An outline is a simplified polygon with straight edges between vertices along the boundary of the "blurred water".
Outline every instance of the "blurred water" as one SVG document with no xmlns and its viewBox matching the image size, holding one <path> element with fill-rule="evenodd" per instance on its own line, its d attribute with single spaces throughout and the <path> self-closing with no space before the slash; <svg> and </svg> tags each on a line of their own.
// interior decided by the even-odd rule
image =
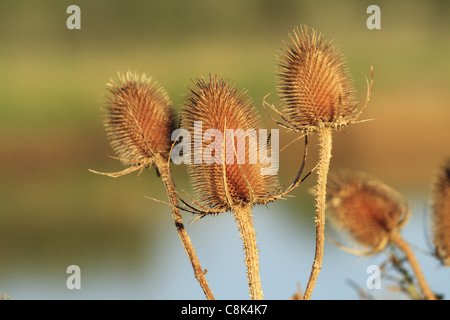
<svg viewBox="0 0 450 320">
<path fill-rule="evenodd" d="M 116 240 L 98 238 L 99 243 L 91 243 L 91 251 L 83 243 L 76 254 L 74 248 L 60 255 L 41 247 L 39 254 L 26 257 L 18 253 L 13 268 L 2 269 L 0 279 L 1 289 L 15 299 L 205 299 L 195 279 L 189 262 L 181 246 L 168 214 L 160 213 L 165 219 L 151 234 L 143 228 L 139 230 L 128 230 L 127 234 L 118 234 Z M 309 222 L 287 217 L 290 208 L 278 205 L 269 208 L 259 207 L 254 210 L 260 252 L 261 276 L 266 299 L 289 299 L 300 286 L 303 290 L 307 281 L 314 254 L 314 226 Z M 249 299 L 242 249 L 235 222 L 230 214 L 225 213 L 217 217 L 208 217 L 187 226 L 203 268 L 208 268 L 207 279 L 217 299 Z M 313 295 L 313 299 L 359 299 L 357 291 L 350 281 L 377 299 L 401 299 L 406 297 L 388 290 L 388 286 L 395 283 L 382 279 L 381 290 L 367 290 L 367 267 L 373 264 L 378 265 L 385 260 L 384 254 L 366 258 L 359 258 L 342 251 L 327 240 L 323 267 Z M 425 233 L 423 206 L 417 205 L 411 220 L 404 230 L 403 235 L 413 246 L 432 289 L 448 298 L 450 294 L 450 269 L 438 266 L 437 260 L 422 252 L 429 249 Z M 81 271 L 81 290 L 66 288 L 66 267 L 72 264 L 80 265 Z M 142 234 L 133 236 L 134 231 Z"/>
</svg>

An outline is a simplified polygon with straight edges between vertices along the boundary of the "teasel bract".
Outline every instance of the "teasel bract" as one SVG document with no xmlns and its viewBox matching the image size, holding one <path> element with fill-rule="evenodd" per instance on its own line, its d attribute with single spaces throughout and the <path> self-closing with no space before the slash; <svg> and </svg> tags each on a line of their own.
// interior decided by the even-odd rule
<svg viewBox="0 0 450 320">
<path fill-rule="evenodd" d="M 432 210 L 432 225 L 434 236 L 435 253 L 444 266 L 450 266 L 450 159 L 440 171 L 435 179 L 433 187 Z"/>
<path fill-rule="evenodd" d="M 108 97 L 104 124 L 112 147 L 117 154 L 119 160 L 128 167 L 121 172 L 107 173 L 91 170 L 92 172 L 113 177 L 118 177 L 139 170 L 141 171 L 154 165 L 162 180 L 167 192 L 176 228 L 185 250 L 192 264 L 194 274 L 208 299 L 215 299 L 209 287 L 197 256 L 184 226 L 170 169 L 171 134 L 175 127 L 175 114 L 170 100 L 165 90 L 156 82 L 144 74 L 139 75 L 128 71 L 125 75 L 119 74 L 120 83 L 116 84 L 112 81 L 108 83 L 110 95 Z"/>
<path fill-rule="evenodd" d="M 193 151 L 204 154 L 205 149 L 215 143 L 215 152 L 219 154 L 219 160 L 212 163 L 196 163 L 190 164 L 188 169 L 197 200 L 194 200 L 195 206 L 184 202 L 192 212 L 197 213 L 202 217 L 209 214 L 217 214 L 227 211 L 233 212 L 240 231 L 246 257 L 247 273 L 251 299 L 263 299 L 263 294 L 260 278 L 257 248 L 251 210 L 254 205 L 265 204 L 280 198 L 286 192 L 279 192 L 277 174 L 264 175 L 260 172 L 263 167 L 259 160 L 255 163 L 249 163 L 250 152 L 260 152 L 259 145 L 250 138 L 245 148 L 245 163 L 238 163 L 237 145 L 244 136 L 230 137 L 227 130 L 241 130 L 245 132 L 252 129 L 257 131 L 260 127 L 259 119 L 246 92 L 237 90 L 234 84 L 215 75 L 210 75 L 209 79 L 199 78 L 194 81 L 194 85 L 186 98 L 182 116 L 181 127 L 195 133 L 197 128 L 197 138 L 203 139 L 199 150 Z M 205 139 L 206 131 L 214 129 L 221 133 L 224 139 Z M 191 145 L 196 148 L 195 141 Z M 286 191 L 293 190 L 289 187 Z"/>
<path fill-rule="evenodd" d="M 413 251 L 401 234 L 401 230 L 406 224 L 410 215 L 407 202 L 403 195 L 391 187 L 362 173 L 351 173 L 345 172 L 335 179 L 328 188 L 328 212 L 330 219 L 338 229 L 344 232 L 361 245 L 369 249 L 367 251 L 347 250 L 360 255 L 373 255 L 385 249 L 386 245 L 390 243 L 396 246 L 404 253 L 414 272 L 424 297 L 428 299 L 436 299 L 427 282 Z"/>
<path fill-rule="evenodd" d="M 283 104 L 282 112 L 264 100 L 264 105 L 268 106 L 280 116 L 283 121 L 277 123 L 290 130 L 302 133 L 302 137 L 315 133 L 319 135 L 320 151 L 320 158 L 317 167 L 316 204 L 316 251 L 311 273 L 304 295 L 304 299 L 310 299 L 322 265 L 325 234 L 325 218 L 326 186 L 331 156 L 332 140 L 332 130 L 341 128 L 350 124 L 355 123 L 370 99 L 373 82 L 373 72 L 372 80 L 368 86 L 367 98 L 363 106 L 358 109 L 358 103 L 355 98 L 353 83 L 341 54 L 331 42 L 326 42 L 323 36 L 305 26 L 293 29 L 293 34 L 289 36 L 289 41 L 283 43 L 278 70 L 279 93 Z"/>
</svg>

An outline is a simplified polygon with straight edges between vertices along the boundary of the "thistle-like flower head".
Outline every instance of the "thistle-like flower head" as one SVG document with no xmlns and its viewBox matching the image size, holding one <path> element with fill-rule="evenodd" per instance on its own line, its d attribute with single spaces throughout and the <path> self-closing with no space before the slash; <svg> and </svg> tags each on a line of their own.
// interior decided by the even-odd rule
<svg viewBox="0 0 450 320">
<path fill-rule="evenodd" d="M 289 41 L 284 43 L 281 53 L 280 62 L 278 70 L 279 92 L 283 103 L 283 117 L 288 123 L 289 128 L 306 133 L 314 132 L 322 126 L 330 126 L 334 128 L 339 128 L 347 125 L 355 121 L 364 107 L 357 111 L 358 103 L 355 98 L 353 82 L 345 64 L 344 58 L 337 48 L 330 42 L 326 42 L 323 36 L 314 30 L 310 32 L 307 26 L 294 29 L 293 34 L 289 36 Z"/>
<path fill-rule="evenodd" d="M 170 138 L 174 127 L 174 115 L 171 103 L 165 91 L 157 82 L 153 81 L 144 74 L 139 75 L 129 72 L 124 75 L 119 74 L 120 84 L 111 81 L 108 85 L 111 95 L 108 96 L 105 124 L 106 130 L 112 146 L 121 161 L 126 165 L 147 167 L 152 165 L 155 156 L 159 154 L 168 159 L 172 143 Z"/>
<path fill-rule="evenodd" d="M 193 138 L 202 139 L 201 150 L 193 151 L 204 153 L 205 148 L 209 147 L 220 153 L 219 162 L 215 161 L 210 164 L 205 163 L 189 165 L 189 171 L 193 185 L 200 203 L 204 206 L 222 211 L 231 210 L 234 206 L 248 204 L 259 204 L 264 202 L 268 195 L 274 191 L 278 181 L 276 175 L 261 175 L 261 169 L 263 165 L 258 161 L 252 164 L 250 160 L 250 152 L 258 152 L 259 144 L 253 139 L 242 134 L 231 138 L 226 130 L 232 129 L 235 133 L 239 129 L 247 133 L 253 130 L 257 133 L 260 127 L 258 118 L 252 105 L 251 99 L 247 96 L 245 91 L 238 91 L 233 84 L 210 74 L 209 80 L 202 78 L 196 79 L 185 102 L 181 127 L 195 133 L 194 122 L 201 123 L 201 131 L 196 131 L 200 136 Z M 213 140 L 205 139 L 206 131 L 214 128 L 224 137 L 221 141 L 217 139 Z M 238 163 L 237 155 L 238 146 L 242 141 L 245 145 L 245 163 Z M 234 146 L 224 145 L 229 141 L 233 141 Z M 193 140 L 193 147 L 196 147 Z"/>
<path fill-rule="evenodd" d="M 378 181 L 361 174 L 343 174 L 341 178 L 335 180 L 328 190 L 330 197 L 328 202 L 329 214 L 331 219 L 337 227 L 347 233 L 360 244 L 371 249 L 371 253 L 375 253 L 383 249 L 389 241 L 389 237 L 391 232 L 397 231 L 407 222 L 408 212 L 407 204 L 402 195 L 390 187 Z"/>
</svg>

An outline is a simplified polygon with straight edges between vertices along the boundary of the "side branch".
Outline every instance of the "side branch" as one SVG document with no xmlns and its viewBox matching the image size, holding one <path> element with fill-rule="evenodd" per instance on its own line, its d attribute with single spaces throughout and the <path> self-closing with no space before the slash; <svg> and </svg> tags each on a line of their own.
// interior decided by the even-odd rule
<svg viewBox="0 0 450 320">
<path fill-rule="evenodd" d="M 164 184 L 166 188 L 170 204 L 175 225 L 184 248 L 191 262 L 195 276 L 203 290 L 208 300 L 213 300 L 215 299 L 211 290 L 205 277 L 205 273 L 202 268 L 195 252 L 195 250 L 184 226 L 178 204 L 177 195 L 170 171 L 168 163 L 158 155 L 155 160 L 155 164 L 159 171 Z"/>
</svg>

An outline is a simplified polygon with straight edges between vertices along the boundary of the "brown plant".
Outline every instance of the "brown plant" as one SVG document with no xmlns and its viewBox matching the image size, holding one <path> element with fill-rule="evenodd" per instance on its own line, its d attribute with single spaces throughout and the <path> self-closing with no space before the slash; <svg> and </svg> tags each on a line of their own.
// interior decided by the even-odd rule
<svg viewBox="0 0 450 320">
<path fill-rule="evenodd" d="M 330 185 L 327 191 L 330 198 L 327 204 L 329 209 L 330 218 L 336 227 L 346 232 L 357 242 L 369 249 L 365 254 L 374 254 L 383 250 L 389 241 L 390 234 L 396 230 L 400 230 L 407 222 L 409 215 L 408 206 L 402 195 L 390 187 L 376 180 L 368 178 L 365 174 L 350 174 L 346 173 L 335 179 Z"/>
<path fill-rule="evenodd" d="M 295 27 L 293 35 L 289 35 L 290 41 L 285 43 L 281 52 L 280 63 L 278 70 L 279 92 L 283 102 L 283 116 L 287 121 L 290 128 L 294 130 L 309 133 L 318 131 L 321 127 L 326 126 L 337 128 L 347 125 L 357 119 L 362 110 L 357 110 L 358 104 L 356 100 L 352 80 L 339 50 L 330 42 L 326 42 L 322 35 L 317 33 L 313 28 L 312 32 L 305 26 L 299 29 Z"/>
<path fill-rule="evenodd" d="M 344 174 L 336 180 L 328 190 L 329 197 L 328 206 L 331 219 L 338 228 L 346 232 L 360 244 L 369 248 L 369 250 L 361 254 L 368 255 L 376 254 L 385 248 L 388 243 L 395 245 L 404 253 L 414 272 L 425 299 L 437 299 L 430 289 L 412 249 L 401 235 L 400 230 L 406 223 L 410 214 L 407 203 L 402 195 L 392 188 L 363 174 Z"/>
<path fill-rule="evenodd" d="M 144 74 L 140 76 L 129 72 L 124 76 L 119 75 L 121 83 L 118 85 L 113 82 L 108 83 L 109 90 L 111 94 L 108 98 L 108 108 L 106 113 L 105 126 L 111 145 L 123 163 L 137 169 L 149 167 L 153 164 L 158 156 L 168 159 L 171 143 L 170 136 L 175 127 L 173 108 L 166 92 L 157 82 L 151 80 Z"/>
<path fill-rule="evenodd" d="M 226 166 L 217 163 L 209 164 L 203 163 L 190 165 L 188 170 L 192 179 L 192 183 L 197 191 L 197 196 L 200 202 L 209 207 L 213 207 L 220 211 L 232 210 L 235 206 L 249 204 L 267 204 L 267 196 L 274 193 L 278 184 L 277 175 L 261 175 L 263 164 L 259 162 L 251 164 L 249 153 L 259 149 L 257 141 L 251 138 L 248 139 L 248 146 L 245 150 L 245 163 L 238 163 L 236 151 L 238 145 L 246 140 L 245 135 L 239 135 L 233 138 L 235 142 L 234 147 L 223 148 L 223 157 Z M 201 121 L 202 125 L 201 137 L 205 136 L 205 132 L 210 129 L 218 129 L 223 135 L 223 141 L 213 141 L 216 151 L 222 151 L 222 146 L 230 136 L 226 134 L 226 130 L 231 129 L 236 130 L 240 129 L 245 132 L 251 129 L 256 130 L 260 128 L 259 119 L 252 106 L 252 102 L 245 92 L 238 92 L 230 82 L 210 76 L 209 83 L 202 78 L 197 80 L 185 104 L 181 127 L 193 132 L 195 121 Z M 202 151 L 212 142 L 203 139 Z"/>
<path fill-rule="evenodd" d="M 168 196 L 176 229 L 194 270 L 194 274 L 208 299 L 215 299 L 209 287 L 189 237 L 186 232 L 178 205 L 177 197 L 170 170 L 171 133 L 174 128 L 174 115 L 172 105 L 165 91 L 158 83 L 153 81 L 144 74 L 140 75 L 129 72 L 125 75 L 119 75 L 120 83 L 116 85 L 113 81 L 108 84 L 110 95 L 107 102 L 106 118 L 104 124 L 113 149 L 118 154 L 118 159 L 128 167 L 121 172 L 107 173 L 90 170 L 92 172 L 113 177 L 117 177 L 155 165 L 164 183 Z"/>
<path fill-rule="evenodd" d="M 304 299 L 310 299 L 322 265 L 325 234 L 325 210 L 327 178 L 331 156 L 332 142 L 332 131 L 356 122 L 370 99 L 373 82 L 373 78 L 368 87 L 367 98 L 364 105 L 358 110 L 358 104 L 354 97 L 353 83 L 341 54 L 331 42 L 327 43 L 322 35 L 305 26 L 294 29 L 293 35 L 289 35 L 289 42 L 285 42 L 282 49 L 278 71 L 279 91 L 283 105 L 283 112 L 279 111 L 273 106 L 264 101 L 264 105 L 268 106 L 278 114 L 284 121 L 276 122 L 287 129 L 307 135 L 313 133 L 318 133 L 320 146 L 320 157 L 317 169 L 316 204 L 316 251 L 310 277 L 304 295 Z"/>
<path fill-rule="evenodd" d="M 433 190 L 433 203 L 432 208 L 433 210 L 432 223 L 434 235 L 435 253 L 444 265 L 450 266 L 450 159 L 436 177 Z"/>
<path fill-rule="evenodd" d="M 254 163 L 249 162 L 250 152 L 259 152 L 259 144 L 253 139 L 249 138 L 245 153 L 245 162 L 239 163 L 237 150 L 240 144 L 246 141 L 246 134 L 240 134 L 231 137 L 228 130 L 232 129 L 236 133 L 239 129 L 245 132 L 252 129 L 257 131 L 260 127 L 259 120 L 252 106 L 252 102 L 244 91 L 238 91 L 233 84 L 210 74 L 209 81 L 203 78 L 195 79 L 195 85 L 191 88 L 184 105 L 181 127 L 195 133 L 196 131 L 202 144 L 197 146 L 192 142 L 195 151 L 203 155 L 206 148 L 214 149 L 211 156 L 217 160 L 212 163 L 189 164 L 188 170 L 198 201 L 192 199 L 196 207 L 182 200 L 187 207 L 187 211 L 198 213 L 202 217 L 209 214 L 217 214 L 227 211 L 232 211 L 238 224 L 244 246 L 245 251 L 250 293 L 251 299 L 262 299 L 263 293 L 261 286 L 259 270 L 258 253 L 252 219 L 252 207 L 257 204 L 266 204 L 284 196 L 304 179 L 300 179 L 300 175 L 303 168 L 304 162 L 293 184 L 284 191 L 279 191 L 277 175 L 261 175 L 261 170 L 264 166 L 259 160 Z M 203 139 L 210 130 L 218 130 L 223 138 L 210 141 Z M 304 156 L 306 158 L 306 147 Z"/>
</svg>

